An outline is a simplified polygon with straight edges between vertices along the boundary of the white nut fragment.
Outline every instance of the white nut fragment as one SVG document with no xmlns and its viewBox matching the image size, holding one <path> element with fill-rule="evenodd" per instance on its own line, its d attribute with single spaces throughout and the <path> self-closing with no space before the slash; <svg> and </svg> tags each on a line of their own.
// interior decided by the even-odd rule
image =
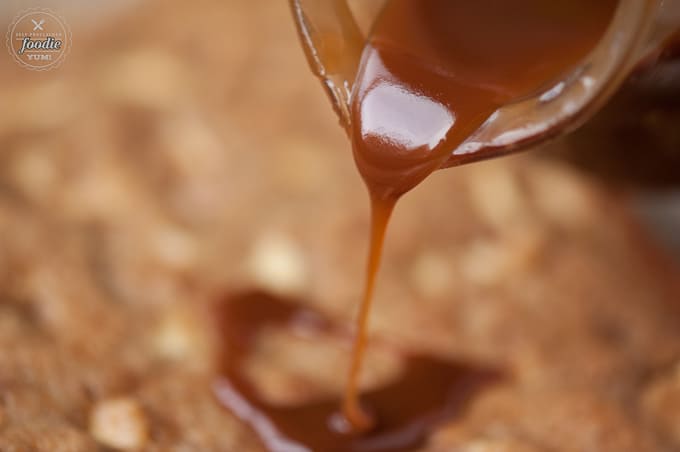
<svg viewBox="0 0 680 452">
<path fill-rule="evenodd" d="M 202 369 L 208 366 L 211 358 L 209 350 L 209 337 L 195 313 L 185 307 L 172 307 L 167 310 L 156 325 L 151 334 L 151 345 L 156 354 L 162 359 L 172 361 L 181 361 L 183 368 Z"/>
<path fill-rule="evenodd" d="M 512 439 L 479 439 L 481 440 L 476 440 L 467 444 L 461 448 L 461 452 L 538 452 L 539 449 L 519 441 Z"/>
<path fill-rule="evenodd" d="M 307 280 L 308 272 L 304 256 L 302 252 L 295 242 L 280 233 L 267 233 L 259 238 L 252 249 L 248 262 L 248 268 L 255 281 L 263 286 L 275 291 L 286 293 L 291 293 L 299 291 L 304 288 Z"/>
<path fill-rule="evenodd" d="M 178 319 L 169 317 L 162 322 L 155 336 L 155 341 L 156 348 L 160 355 L 169 359 L 180 359 L 183 357 L 188 356 L 193 349 L 193 338 L 185 323 Z"/>
<path fill-rule="evenodd" d="M 148 439 L 148 422 L 142 409 L 136 400 L 126 397 L 103 400 L 97 403 L 91 412 L 89 429 L 92 436 L 105 446 L 119 450 L 138 450 L 145 446 Z"/>
<path fill-rule="evenodd" d="M 518 438 L 508 433 L 503 432 L 493 433 L 489 431 L 487 434 L 477 435 L 471 437 L 469 431 L 459 426 L 448 426 L 436 433 L 432 440 L 433 445 L 432 450 L 438 452 L 450 451 L 463 452 L 537 452 L 545 450 L 524 439 Z M 501 424 L 496 427 L 504 428 Z"/>
</svg>

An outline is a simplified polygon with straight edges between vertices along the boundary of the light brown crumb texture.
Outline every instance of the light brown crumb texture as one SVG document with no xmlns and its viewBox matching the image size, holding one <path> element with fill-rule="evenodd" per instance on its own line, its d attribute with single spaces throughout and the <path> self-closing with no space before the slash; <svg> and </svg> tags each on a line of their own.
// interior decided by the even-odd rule
<svg viewBox="0 0 680 452">
<path fill-rule="evenodd" d="M 0 61 L 0 452 L 122 451 L 260 451 L 255 437 L 216 403 L 211 391 L 215 338 L 210 327 L 210 305 L 215 293 L 259 286 L 280 293 L 300 296 L 337 319 L 351 321 L 360 290 L 368 224 L 368 197 L 352 163 L 348 144 L 300 50 L 285 1 L 145 2 L 97 30 L 81 31 L 63 68 L 46 74 L 28 73 L 4 57 Z M 405 347 L 504 367 L 514 377 L 475 398 L 465 416 L 438 431 L 423 452 L 635 452 L 680 450 L 680 339 L 678 274 L 649 243 L 623 207 L 623 200 L 563 166 L 520 156 L 439 172 L 399 204 L 389 234 L 370 333 Z M 265 393 L 284 402 L 342 390 L 348 349 L 331 337 L 308 342 L 278 330 L 263 336 L 248 369 Z M 373 386 L 399 371 L 400 357 L 375 347 L 368 362 L 364 384 Z"/>
</svg>

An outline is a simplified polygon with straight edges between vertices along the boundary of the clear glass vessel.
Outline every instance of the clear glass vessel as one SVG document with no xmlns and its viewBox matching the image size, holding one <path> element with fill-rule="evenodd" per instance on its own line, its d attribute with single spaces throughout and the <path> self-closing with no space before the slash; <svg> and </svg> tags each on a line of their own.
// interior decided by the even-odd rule
<svg viewBox="0 0 680 452">
<path fill-rule="evenodd" d="M 602 158 L 614 147 L 620 144 L 620 138 L 609 134 L 620 134 L 620 124 L 647 120 L 636 114 L 642 112 L 655 112 L 656 116 L 673 121 L 656 120 L 652 134 L 659 139 L 645 141 L 646 134 L 642 130 L 644 152 L 649 156 L 650 146 L 665 147 L 656 153 L 672 159 L 680 169 L 680 0 L 620 0 L 612 22 L 600 42 L 578 67 L 545 90 L 500 108 L 474 133 L 455 149 L 451 149 L 452 157 L 444 166 L 469 162 L 527 148 L 555 137 L 567 135 L 585 123 L 584 134 L 576 134 L 568 138 L 587 142 L 584 137 L 590 137 L 590 149 L 595 143 L 602 151 Z M 352 86 L 366 37 L 373 21 L 386 0 L 290 0 L 304 49 L 314 73 L 320 78 L 343 125 L 347 126 L 349 121 L 348 109 Z M 610 101 L 615 107 L 602 108 Z M 665 163 L 656 166 L 668 167 Z"/>
</svg>

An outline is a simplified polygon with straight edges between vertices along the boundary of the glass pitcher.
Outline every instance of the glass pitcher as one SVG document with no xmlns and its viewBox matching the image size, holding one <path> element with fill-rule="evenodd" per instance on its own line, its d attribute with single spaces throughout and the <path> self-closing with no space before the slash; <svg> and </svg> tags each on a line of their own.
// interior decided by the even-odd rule
<svg viewBox="0 0 680 452">
<path fill-rule="evenodd" d="M 680 182 L 680 0 L 620 0 L 612 22 L 600 42 L 578 67 L 547 89 L 498 109 L 478 130 L 451 152 L 451 157 L 442 167 L 447 167 L 521 150 L 559 136 L 591 144 L 580 148 L 584 155 L 596 144 L 601 148 L 600 160 L 607 160 L 608 153 L 616 152 L 617 142 L 630 143 L 621 139 L 620 129 L 631 121 L 645 120 L 636 116 L 643 109 L 666 119 L 661 124 L 650 121 L 649 126 L 659 130 L 640 133 L 662 138 L 645 142 L 645 156 L 653 151 L 665 160 L 655 166 L 674 170 Z M 342 125 L 347 127 L 349 122 L 348 109 L 352 87 L 366 38 L 372 23 L 386 0 L 290 0 L 301 41 L 313 72 L 322 81 Z M 584 124 L 588 125 L 576 133 L 568 134 Z M 616 107 L 602 108 L 609 102 Z"/>
</svg>

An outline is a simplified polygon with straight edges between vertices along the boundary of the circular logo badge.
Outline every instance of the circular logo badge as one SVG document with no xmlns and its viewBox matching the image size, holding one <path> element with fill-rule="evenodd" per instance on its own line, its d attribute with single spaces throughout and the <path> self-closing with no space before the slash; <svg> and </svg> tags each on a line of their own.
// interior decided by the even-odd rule
<svg viewBox="0 0 680 452">
<path fill-rule="evenodd" d="M 33 70 L 49 70 L 59 66 L 63 61 L 70 48 L 71 42 L 71 33 L 65 21 L 55 13 L 47 9 L 36 9 L 28 9 L 18 14 L 10 25 L 7 34 L 7 47 L 14 60 L 25 68 Z"/>
</svg>

